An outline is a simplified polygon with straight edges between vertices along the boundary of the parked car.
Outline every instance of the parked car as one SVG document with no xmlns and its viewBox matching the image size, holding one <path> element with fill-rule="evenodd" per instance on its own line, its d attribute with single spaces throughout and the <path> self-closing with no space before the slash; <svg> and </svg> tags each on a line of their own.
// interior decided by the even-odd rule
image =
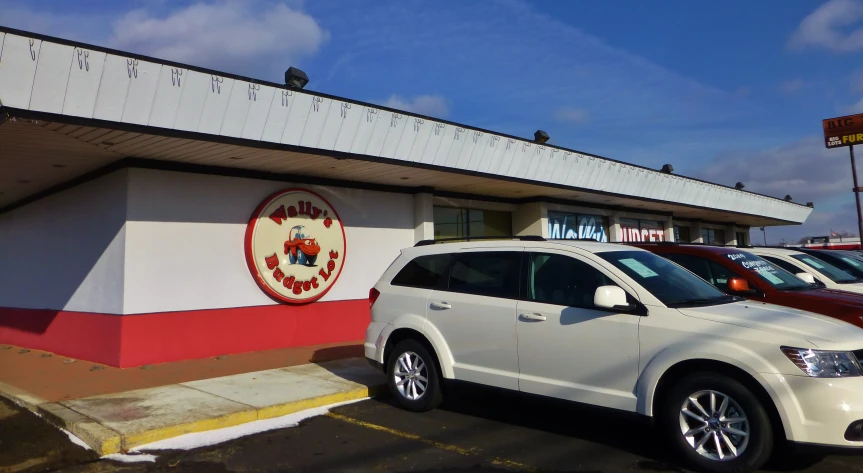
<svg viewBox="0 0 863 473">
<path fill-rule="evenodd" d="M 800 251 L 826 261 L 858 278 L 863 279 L 863 260 L 861 260 L 860 254 L 856 252 L 843 250 L 822 250 L 806 248 L 796 248 Z"/>
<path fill-rule="evenodd" d="M 863 331 L 842 321 L 791 308 L 753 302 L 723 292 L 675 263 L 641 249 L 622 245 L 580 241 L 505 241 L 424 244 L 403 250 L 370 292 L 371 320 L 366 332 L 365 355 L 373 365 L 386 372 L 390 390 L 399 404 L 408 410 L 423 411 L 437 407 L 443 399 L 442 379 L 459 380 L 626 411 L 651 417 L 676 450 L 697 469 L 713 472 L 751 471 L 764 464 L 775 444 L 784 441 L 844 447 L 863 446 L 863 377 L 857 355 L 863 356 Z M 794 288 L 810 286 L 784 271 Z"/>
<path fill-rule="evenodd" d="M 821 259 L 816 255 L 802 252 L 794 249 L 784 248 L 754 247 L 745 249 L 747 252 L 757 255 L 783 269 L 796 275 L 807 282 L 819 284 L 826 288 L 858 293 L 863 293 L 863 279 L 854 276 L 848 272 L 833 265 Z"/>
<path fill-rule="evenodd" d="M 724 292 L 748 298 L 755 301 L 775 304 L 813 312 L 840 319 L 863 328 L 863 294 L 858 294 L 826 288 L 803 281 L 795 275 L 746 250 L 732 247 L 718 247 L 670 243 L 664 244 L 647 244 L 641 243 L 636 245 L 671 260 L 686 268 Z"/>
</svg>

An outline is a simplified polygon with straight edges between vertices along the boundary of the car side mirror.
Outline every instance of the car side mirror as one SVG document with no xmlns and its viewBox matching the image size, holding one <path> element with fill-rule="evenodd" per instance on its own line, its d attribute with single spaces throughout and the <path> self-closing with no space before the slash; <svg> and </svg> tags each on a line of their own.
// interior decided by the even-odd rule
<svg viewBox="0 0 863 473">
<path fill-rule="evenodd" d="M 755 290 L 751 289 L 748 283 L 745 279 L 737 277 L 733 277 L 728 280 L 727 285 L 729 292 L 741 294 L 754 294 L 757 292 Z"/>
<path fill-rule="evenodd" d="M 802 273 L 797 273 L 796 276 L 800 279 L 810 284 L 815 284 L 815 277 L 811 273 L 805 272 L 800 272 Z"/>
<path fill-rule="evenodd" d="M 626 292 L 620 287 L 612 285 L 607 286 L 601 286 L 596 289 L 594 297 L 594 305 L 598 308 L 617 310 L 624 312 L 635 310 L 635 304 L 628 304 Z"/>
</svg>

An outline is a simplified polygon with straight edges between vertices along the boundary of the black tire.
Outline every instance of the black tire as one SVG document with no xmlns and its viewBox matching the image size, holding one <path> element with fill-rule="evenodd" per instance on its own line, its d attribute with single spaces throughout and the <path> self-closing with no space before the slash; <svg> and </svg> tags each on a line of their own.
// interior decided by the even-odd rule
<svg viewBox="0 0 863 473">
<path fill-rule="evenodd" d="M 410 411 L 419 412 L 429 411 L 439 406 L 442 401 L 441 379 L 436 358 L 430 354 L 424 345 L 415 339 L 408 339 L 400 342 L 395 346 L 388 359 L 386 371 L 390 392 L 400 406 Z M 399 364 L 399 360 L 405 353 L 416 355 L 423 363 L 419 374 L 426 379 L 428 383 L 423 383 L 420 378 L 414 378 L 415 383 L 414 388 L 419 389 L 420 386 L 425 385 L 425 390 L 415 399 L 410 398 L 397 386 L 396 377 L 396 368 L 400 367 L 399 372 L 404 372 Z M 420 366 L 415 361 L 412 366 Z"/>
<path fill-rule="evenodd" d="M 715 372 L 696 372 L 682 379 L 673 387 L 665 400 L 661 400 L 661 406 L 657 420 L 666 438 L 686 463 L 697 471 L 713 473 L 744 473 L 756 470 L 766 463 L 772 452 L 774 441 L 772 426 L 766 409 L 752 392 L 740 382 L 730 377 Z M 748 421 L 748 440 L 738 457 L 731 459 L 719 460 L 706 457 L 699 453 L 689 442 L 683 434 L 681 423 L 681 412 L 688 397 L 703 391 L 713 391 L 729 397 L 739 406 Z M 709 439 L 704 448 L 716 452 L 715 444 L 709 447 L 706 445 L 716 441 L 711 434 L 707 434 Z M 730 451 L 720 436 L 720 445 L 727 456 Z M 697 444 L 705 434 L 701 433 L 693 435 L 693 441 Z M 742 436 L 729 437 L 729 442 L 742 441 Z M 698 420 L 692 420 L 690 427 L 699 426 Z M 712 430 L 716 432 L 716 423 L 708 424 Z M 694 405 L 688 404 L 688 411 L 690 406 L 693 412 L 698 411 Z M 739 428 L 743 424 L 734 424 L 733 428 Z M 717 406 L 721 401 L 721 397 L 717 396 Z M 703 407 L 709 412 L 710 408 L 709 404 Z"/>
</svg>

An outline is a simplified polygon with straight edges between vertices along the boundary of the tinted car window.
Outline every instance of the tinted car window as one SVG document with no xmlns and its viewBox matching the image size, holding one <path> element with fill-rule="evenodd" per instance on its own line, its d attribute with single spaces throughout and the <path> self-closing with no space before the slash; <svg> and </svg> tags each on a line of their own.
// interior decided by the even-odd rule
<svg viewBox="0 0 863 473">
<path fill-rule="evenodd" d="M 853 255 L 838 251 L 809 250 L 801 249 L 805 253 L 832 264 L 838 268 L 849 273 L 856 278 L 863 278 L 863 262 Z"/>
<path fill-rule="evenodd" d="M 775 257 L 763 255 L 761 255 L 762 258 L 789 272 L 795 274 L 805 271 L 790 263 Z"/>
<path fill-rule="evenodd" d="M 711 282 L 711 274 L 709 268 L 707 259 L 692 255 L 682 254 L 663 254 L 662 256 L 676 263 L 694 273 L 706 281 Z"/>
<path fill-rule="evenodd" d="M 731 270 L 713 261 L 706 261 L 710 270 L 711 277 L 708 281 L 716 287 L 723 291 L 728 291 L 728 279 L 739 276 Z"/>
<path fill-rule="evenodd" d="M 533 253 L 529 257 L 526 298 L 531 301 L 565 306 L 587 308 L 594 308 L 593 300 L 597 287 L 608 285 L 617 285 L 602 273 L 588 264 L 565 255 Z"/>
<path fill-rule="evenodd" d="M 734 272 L 708 259 L 692 255 L 680 254 L 668 254 L 663 256 L 691 271 L 712 285 L 723 291 L 727 291 L 727 284 L 729 278 L 737 276 Z"/>
<path fill-rule="evenodd" d="M 446 289 L 451 264 L 454 258 L 452 254 L 438 254 L 417 257 L 408 263 L 393 279 L 391 285 L 433 289 Z"/>
<path fill-rule="evenodd" d="M 669 307 L 682 307 L 708 305 L 732 302 L 740 299 L 733 296 L 726 295 L 704 280 L 666 259 L 645 251 L 614 251 L 597 253 L 601 257 L 622 271 Z"/>
<path fill-rule="evenodd" d="M 803 281 L 791 273 L 756 255 L 742 251 L 723 255 L 735 265 L 748 272 L 754 275 L 774 288 L 778 290 L 804 290 L 817 288 L 815 286 Z"/>
<path fill-rule="evenodd" d="M 494 297 L 518 299 L 518 291 L 520 268 L 521 252 L 470 252 L 457 254 L 450 274 L 449 291 Z"/>
<path fill-rule="evenodd" d="M 802 254 L 796 254 L 791 256 L 793 258 L 800 261 L 806 265 L 813 268 L 836 283 L 852 283 L 860 281 L 848 272 L 847 272 L 833 265 L 814 256 Z"/>
</svg>

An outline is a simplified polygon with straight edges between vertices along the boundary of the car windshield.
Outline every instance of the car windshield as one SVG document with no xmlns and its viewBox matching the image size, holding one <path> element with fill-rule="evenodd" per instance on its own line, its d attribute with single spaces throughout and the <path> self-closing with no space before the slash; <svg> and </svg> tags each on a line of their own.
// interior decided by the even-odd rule
<svg viewBox="0 0 863 473">
<path fill-rule="evenodd" d="M 688 307 L 721 304 L 743 299 L 725 294 L 707 282 L 685 269 L 666 259 L 645 251 L 617 251 L 596 253 L 597 255 L 612 264 L 638 283 L 668 307 Z"/>
<path fill-rule="evenodd" d="M 822 253 L 825 257 L 821 259 L 827 259 L 835 265 L 840 268 L 859 278 L 863 277 L 863 262 L 855 255 L 839 251 L 828 251 L 830 252 L 818 253 L 817 256 L 821 257 Z"/>
<path fill-rule="evenodd" d="M 785 291 L 794 291 L 816 289 L 818 286 L 807 283 L 788 271 L 778 267 L 772 263 L 748 252 L 741 251 L 724 254 L 728 259 L 745 270 L 755 275 L 775 289 Z"/>
<path fill-rule="evenodd" d="M 853 276 L 847 272 L 833 265 L 813 256 L 805 254 L 793 254 L 791 257 L 814 269 L 828 278 L 832 281 L 841 284 L 846 284 L 860 282 L 861 280 Z"/>
</svg>

